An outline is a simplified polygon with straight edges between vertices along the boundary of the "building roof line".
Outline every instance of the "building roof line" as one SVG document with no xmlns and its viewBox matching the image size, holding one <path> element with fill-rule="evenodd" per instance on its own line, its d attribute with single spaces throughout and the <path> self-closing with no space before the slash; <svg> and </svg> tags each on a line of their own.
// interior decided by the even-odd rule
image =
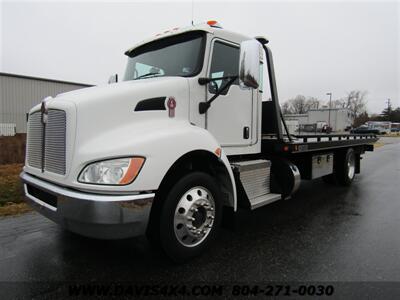
<svg viewBox="0 0 400 300">
<path fill-rule="evenodd" d="M 345 107 L 343 108 L 327 108 L 311 109 L 307 110 L 310 111 L 319 111 L 332 110 L 330 111 L 335 110 L 347 110 L 349 109 Z"/>
<path fill-rule="evenodd" d="M 66 84 L 84 86 L 89 87 L 94 86 L 94 85 L 82 83 L 68 81 L 53 79 L 38 77 L 25 75 L 17 74 L 10 73 L 0 72 L 0 76 L 5 76 L 18 78 L 35 80 L 42 81 L 43 81 Z"/>
</svg>

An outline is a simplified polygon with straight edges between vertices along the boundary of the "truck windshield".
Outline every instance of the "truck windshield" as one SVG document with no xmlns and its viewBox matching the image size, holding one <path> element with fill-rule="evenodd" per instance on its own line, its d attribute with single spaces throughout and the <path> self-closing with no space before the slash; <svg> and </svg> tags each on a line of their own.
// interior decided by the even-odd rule
<svg viewBox="0 0 400 300">
<path fill-rule="evenodd" d="M 176 76 L 189 77 L 197 75 L 201 71 L 204 54 L 205 42 L 205 33 L 200 31 L 193 31 L 195 32 L 186 33 L 151 42 L 127 52 L 125 54 L 129 56 L 128 62 L 124 78 L 125 81 L 161 76 Z"/>
</svg>

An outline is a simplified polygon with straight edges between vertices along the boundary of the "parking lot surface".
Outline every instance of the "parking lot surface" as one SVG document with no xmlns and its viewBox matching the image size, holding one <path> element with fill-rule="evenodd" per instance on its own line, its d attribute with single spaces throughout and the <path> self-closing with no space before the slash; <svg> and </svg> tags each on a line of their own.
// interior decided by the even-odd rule
<svg viewBox="0 0 400 300">
<path fill-rule="evenodd" d="M 329 185 L 319 180 L 303 183 L 297 194 L 290 200 L 280 201 L 252 212 L 240 212 L 237 230 L 221 230 L 216 244 L 200 257 L 184 265 L 174 265 L 159 252 L 151 248 L 144 237 L 115 241 L 94 240 L 63 231 L 55 224 L 36 213 L 30 213 L 20 216 L 0 219 L 0 281 L 96 281 L 179 282 L 243 282 L 298 281 L 400 281 L 400 200 L 399 191 L 400 165 L 399 161 L 400 139 L 384 138 L 386 145 L 364 155 L 361 166 L 361 174 L 357 175 L 353 185 L 348 188 Z"/>
</svg>

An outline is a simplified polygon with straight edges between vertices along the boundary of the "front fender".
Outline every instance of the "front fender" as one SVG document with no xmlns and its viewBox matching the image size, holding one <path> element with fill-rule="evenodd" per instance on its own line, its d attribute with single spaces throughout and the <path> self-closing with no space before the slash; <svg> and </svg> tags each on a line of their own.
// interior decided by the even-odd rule
<svg viewBox="0 0 400 300">
<path fill-rule="evenodd" d="M 93 161 L 116 157 L 136 156 L 142 156 L 146 158 L 144 165 L 134 182 L 126 186 L 117 187 L 111 186 L 83 184 L 76 181 L 75 184 L 81 188 L 97 190 L 110 191 L 118 189 L 118 191 L 150 191 L 157 190 L 166 174 L 172 165 L 180 158 L 191 151 L 202 150 L 215 154 L 215 150 L 221 147 L 213 136 L 205 129 L 192 125 L 187 120 L 169 119 L 155 120 L 138 123 L 133 126 L 128 125 L 99 135 L 87 142 L 78 151 L 79 162 L 76 162 L 76 172 L 73 176 L 76 178 L 84 166 Z M 221 160 L 225 166 L 229 175 L 232 186 L 235 210 L 236 208 L 236 188 L 232 170 L 229 161 L 222 150 L 221 156 Z"/>
</svg>

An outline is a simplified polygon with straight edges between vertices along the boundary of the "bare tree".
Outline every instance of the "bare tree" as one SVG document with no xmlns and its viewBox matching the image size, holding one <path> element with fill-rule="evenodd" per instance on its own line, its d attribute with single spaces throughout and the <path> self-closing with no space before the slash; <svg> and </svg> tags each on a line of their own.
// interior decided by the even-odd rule
<svg viewBox="0 0 400 300">
<path fill-rule="evenodd" d="M 307 112 L 310 109 L 318 109 L 320 107 L 321 103 L 322 102 L 318 99 L 314 97 L 309 97 L 306 102 Z"/>
<path fill-rule="evenodd" d="M 301 95 L 297 95 L 294 99 L 289 100 L 290 105 L 294 114 L 302 114 L 306 113 L 308 109 L 307 110 L 306 100 L 305 96 Z"/>
<path fill-rule="evenodd" d="M 281 107 L 282 113 L 282 114 L 286 115 L 284 114 L 292 114 L 291 106 L 290 105 L 289 101 L 287 101 L 283 103 Z"/>
<path fill-rule="evenodd" d="M 347 108 L 353 113 L 354 117 L 357 117 L 362 113 L 366 111 L 366 102 L 365 97 L 367 93 L 366 91 L 354 90 L 348 93 L 344 100 L 345 100 L 346 105 L 344 106 Z"/>
<path fill-rule="evenodd" d="M 305 96 L 301 95 L 297 95 L 296 97 L 285 102 L 282 106 L 282 110 L 283 114 L 303 114 L 307 113 L 308 110 L 313 109 L 317 109 L 321 106 L 321 101 L 319 99 L 312 97 L 306 98 Z"/>
<path fill-rule="evenodd" d="M 346 100 L 344 99 L 336 99 L 338 100 L 333 100 L 331 104 L 331 108 L 345 108 L 346 106 Z M 329 106 L 329 101 L 328 103 L 328 108 Z"/>
</svg>

